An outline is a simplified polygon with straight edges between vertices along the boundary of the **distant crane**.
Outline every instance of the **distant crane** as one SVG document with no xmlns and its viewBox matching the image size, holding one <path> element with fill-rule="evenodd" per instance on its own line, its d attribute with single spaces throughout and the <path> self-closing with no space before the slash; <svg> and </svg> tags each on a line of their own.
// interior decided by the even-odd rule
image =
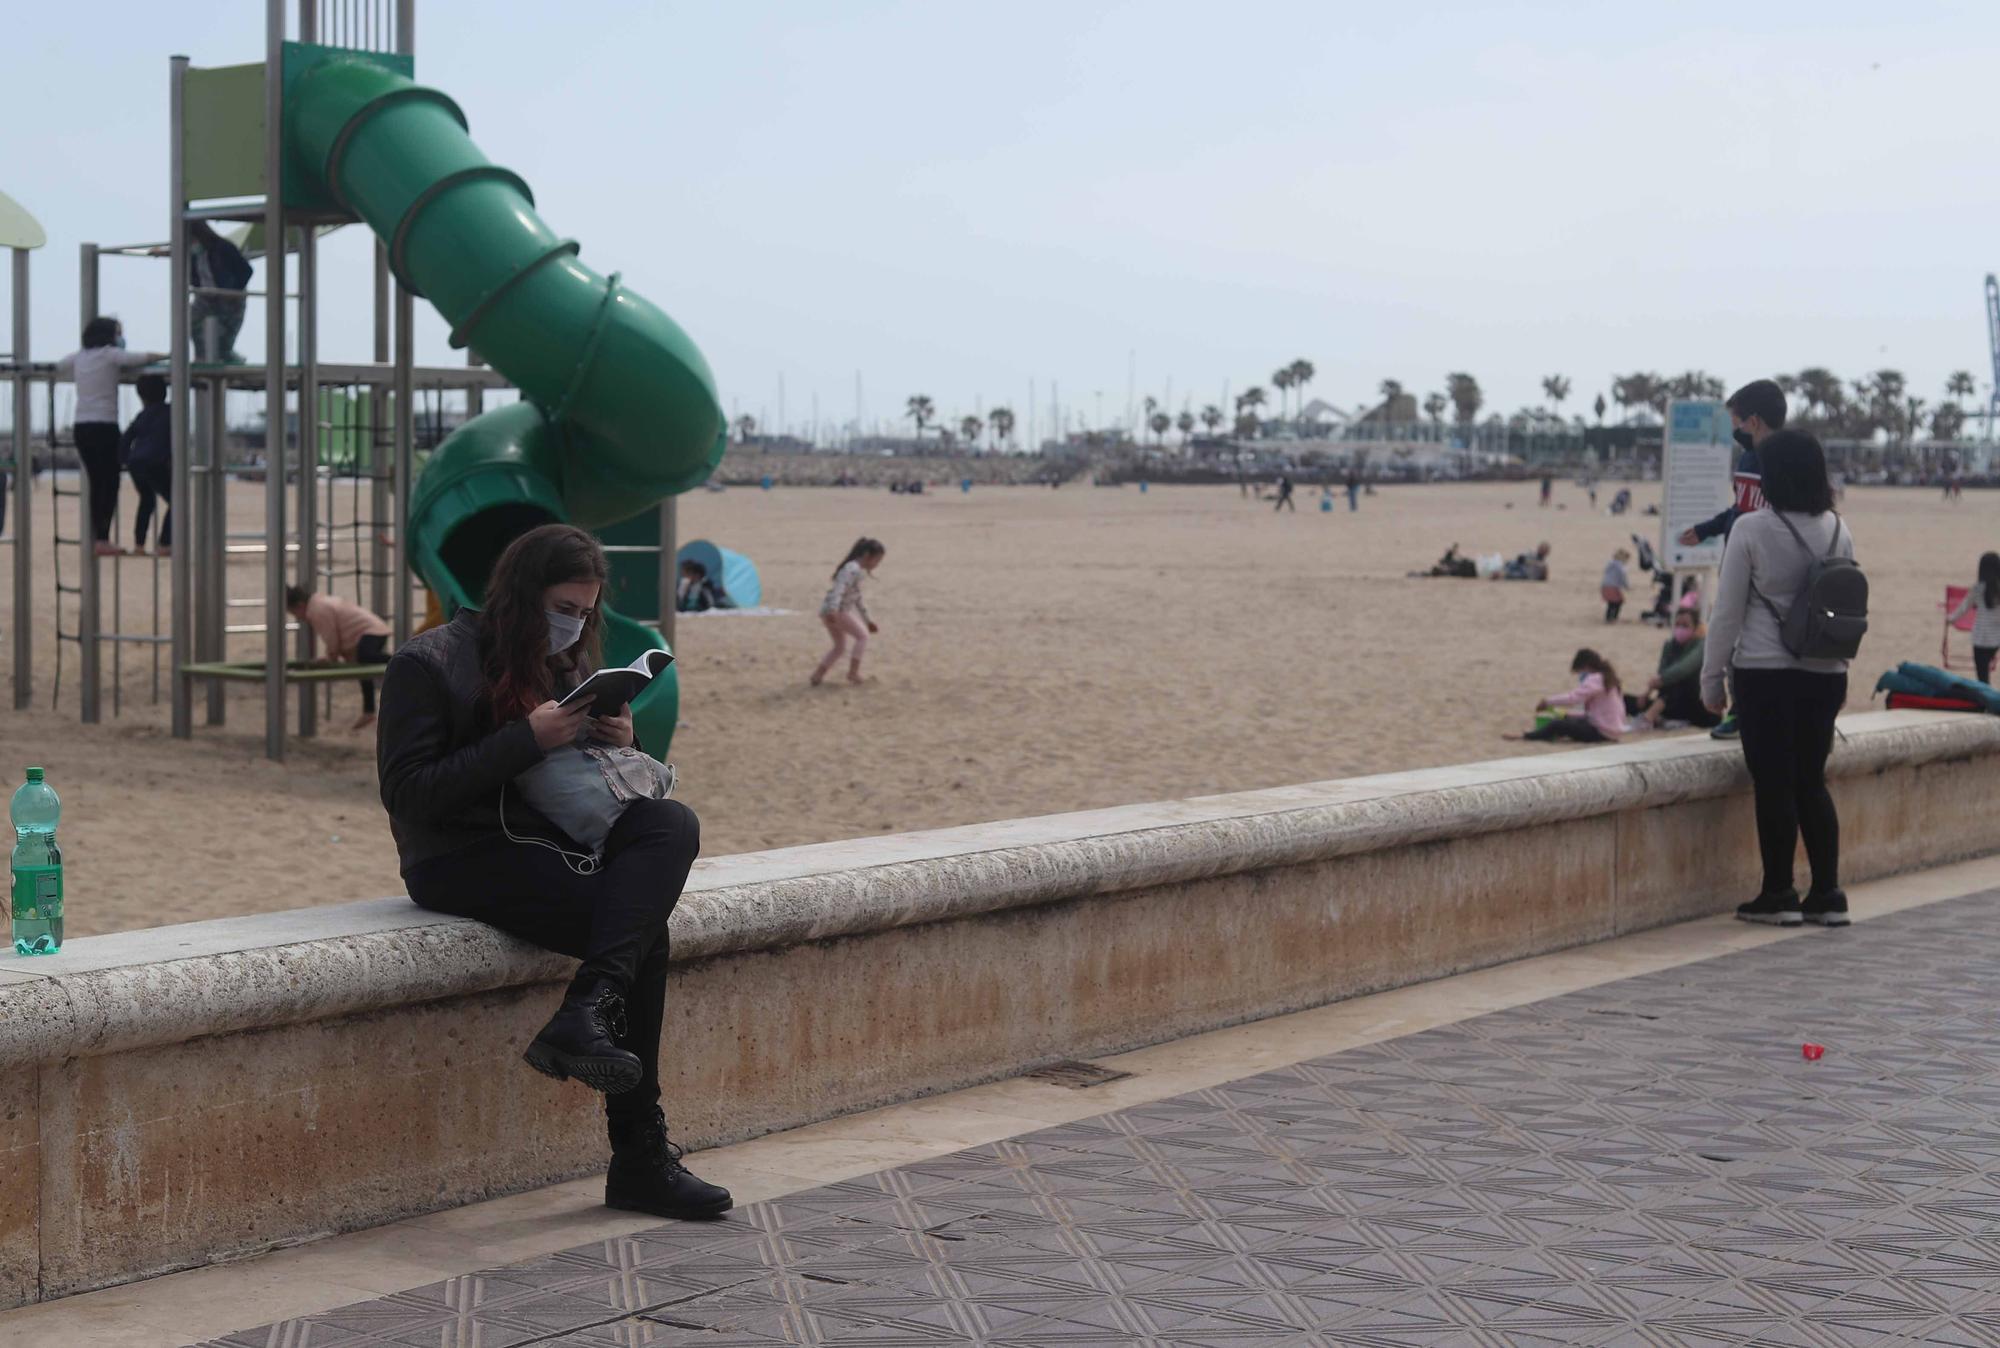
<svg viewBox="0 0 2000 1348">
<path fill-rule="evenodd" d="M 1989 273 L 1985 280 L 1985 303 L 1991 356 L 1993 367 L 1993 378 L 1986 418 L 1987 440 L 1994 437 L 1996 414 L 2000 414 L 2000 279 Z"/>
</svg>

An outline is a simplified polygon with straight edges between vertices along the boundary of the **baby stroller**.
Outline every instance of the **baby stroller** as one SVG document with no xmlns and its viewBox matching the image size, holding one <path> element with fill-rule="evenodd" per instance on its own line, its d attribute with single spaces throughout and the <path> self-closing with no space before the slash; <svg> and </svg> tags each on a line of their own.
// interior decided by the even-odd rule
<svg viewBox="0 0 2000 1348">
<path fill-rule="evenodd" d="M 1654 576 L 1655 590 L 1651 607 L 1639 617 L 1641 622 L 1663 626 L 1671 625 L 1674 599 L 1674 576 L 1661 565 L 1655 551 L 1646 539 L 1635 533 L 1629 536 L 1634 546 L 1638 567 L 1642 573 L 1650 573 Z"/>
</svg>

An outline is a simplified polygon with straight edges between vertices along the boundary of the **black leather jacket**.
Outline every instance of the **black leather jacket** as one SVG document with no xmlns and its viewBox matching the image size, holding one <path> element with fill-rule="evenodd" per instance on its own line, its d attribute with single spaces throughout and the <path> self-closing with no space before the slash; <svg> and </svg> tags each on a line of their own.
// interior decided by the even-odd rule
<svg viewBox="0 0 2000 1348">
<path fill-rule="evenodd" d="M 464 609 L 449 623 L 416 636 L 393 655 L 385 673 L 378 732 L 379 786 L 405 874 L 421 862 L 501 837 L 501 787 L 544 757 L 525 718 L 491 729 L 490 716 L 480 704 L 486 686 L 477 650 L 481 615 Z M 508 821 L 518 833 L 549 834 L 553 829 L 515 796 L 507 803 Z"/>
</svg>

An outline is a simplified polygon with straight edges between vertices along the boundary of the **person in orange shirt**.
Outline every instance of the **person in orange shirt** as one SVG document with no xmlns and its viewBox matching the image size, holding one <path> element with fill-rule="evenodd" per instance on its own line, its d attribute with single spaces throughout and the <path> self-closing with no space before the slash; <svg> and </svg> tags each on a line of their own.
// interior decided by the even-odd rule
<svg viewBox="0 0 2000 1348">
<path fill-rule="evenodd" d="M 376 614 L 347 599 L 330 595 L 322 595 L 294 586 L 287 589 L 287 607 L 294 619 L 310 626 L 319 641 L 323 663 L 381 664 L 385 662 L 391 626 Z M 371 679 L 361 681 L 363 712 L 351 729 L 358 732 L 376 723 L 376 683 Z"/>
</svg>

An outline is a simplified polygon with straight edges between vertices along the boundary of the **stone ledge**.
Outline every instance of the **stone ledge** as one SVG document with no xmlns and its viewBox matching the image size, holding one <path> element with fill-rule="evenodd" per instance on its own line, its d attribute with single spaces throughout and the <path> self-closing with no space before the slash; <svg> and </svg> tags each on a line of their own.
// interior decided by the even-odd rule
<svg viewBox="0 0 2000 1348">
<path fill-rule="evenodd" d="M 1273 868 L 1722 796 L 1742 788 L 1746 780 L 1738 747 L 1698 737 L 1680 737 L 1535 756 L 820 844 L 702 860 L 673 922 L 676 963 Z M 209 1035 L 286 1025 L 557 979 L 572 965 L 478 923 L 425 912 L 403 899 L 382 899 L 82 938 L 53 960 L 0 957 L 0 1069 L 183 1042 Z M 1829 773 L 1841 779 L 2000 752 L 2000 718 L 1924 712 L 1879 712 L 1845 717 Z"/>
</svg>

